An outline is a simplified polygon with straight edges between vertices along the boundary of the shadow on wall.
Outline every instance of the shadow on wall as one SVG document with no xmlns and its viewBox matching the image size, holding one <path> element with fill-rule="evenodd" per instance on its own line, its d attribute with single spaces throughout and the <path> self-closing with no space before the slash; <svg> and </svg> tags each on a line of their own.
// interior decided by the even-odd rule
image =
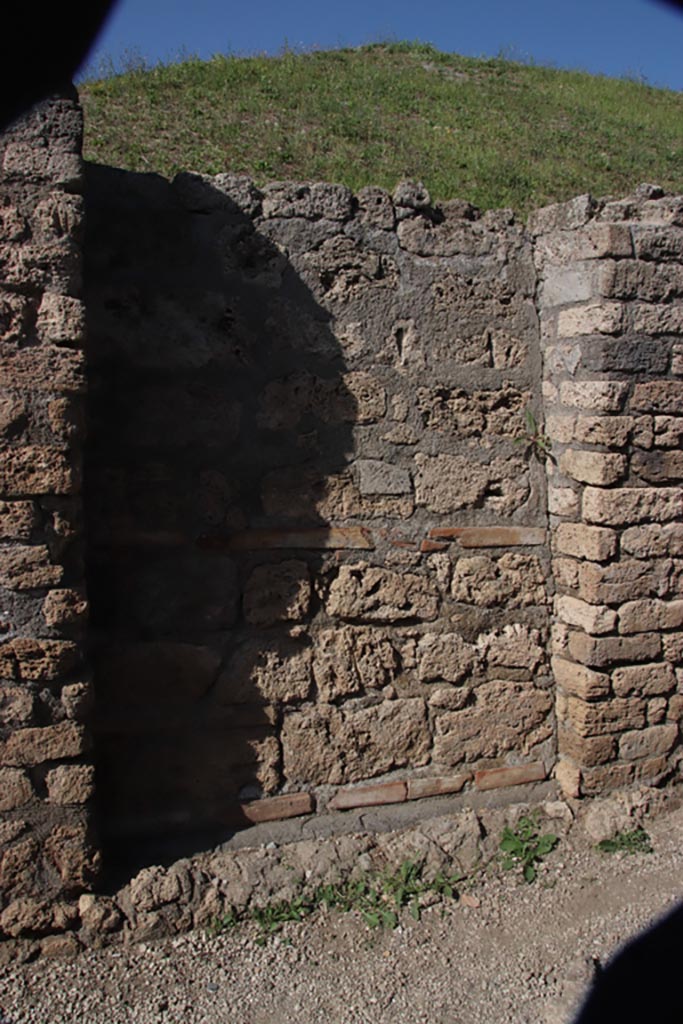
<svg viewBox="0 0 683 1024">
<path fill-rule="evenodd" d="M 231 178 L 225 193 L 193 175 L 182 175 L 174 182 L 92 165 L 87 170 L 88 225 L 85 252 L 85 291 L 89 320 L 89 432 L 85 476 L 91 632 L 97 706 L 95 723 L 100 811 L 105 850 L 114 859 L 132 836 L 152 836 L 157 858 L 170 837 L 204 831 L 207 843 L 222 838 L 238 820 L 239 801 L 277 792 L 283 784 L 279 728 L 283 705 L 306 701 L 313 685 L 307 625 L 318 611 L 321 579 L 336 560 L 329 546 L 331 509 L 340 499 L 333 486 L 346 465 L 358 403 L 344 382 L 345 365 L 329 319 L 280 247 L 253 227 L 261 197 L 247 180 Z M 176 840 L 169 856 L 182 852 Z"/>
</svg>

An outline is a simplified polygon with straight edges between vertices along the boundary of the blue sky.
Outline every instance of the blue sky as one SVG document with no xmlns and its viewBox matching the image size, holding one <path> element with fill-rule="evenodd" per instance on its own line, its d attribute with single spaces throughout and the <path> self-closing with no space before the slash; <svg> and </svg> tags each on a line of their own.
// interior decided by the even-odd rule
<svg viewBox="0 0 683 1024">
<path fill-rule="evenodd" d="M 259 0 L 253 3 L 217 0 L 119 0 L 89 59 L 95 67 L 100 58 L 110 58 L 117 65 L 133 53 L 153 62 L 173 60 L 183 52 L 207 58 L 216 53 L 277 53 L 286 45 L 295 48 L 354 46 L 386 39 L 417 39 L 431 43 L 441 50 L 472 56 L 505 56 L 610 75 L 644 77 L 650 84 L 683 90 L 683 14 L 655 0 L 454 0 L 387 0 L 382 3 L 354 0 L 335 3 L 324 0 Z"/>
</svg>

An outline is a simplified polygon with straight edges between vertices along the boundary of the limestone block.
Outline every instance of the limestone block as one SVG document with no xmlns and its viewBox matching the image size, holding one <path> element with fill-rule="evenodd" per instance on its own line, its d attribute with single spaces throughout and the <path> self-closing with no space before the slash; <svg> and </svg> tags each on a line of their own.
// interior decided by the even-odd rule
<svg viewBox="0 0 683 1024">
<path fill-rule="evenodd" d="M 40 391 L 81 393 L 84 389 L 85 385 L 83 352 L 56 346 L 45 345 L 43 346 L 31 346 L 0 354 L 0 388 L 17 388 Z"/>
<path fill-rule="evenodd" d="M 621 548 L 624 553 L 643 558 L 652 558 L 666 556 L 683 556 L 683 523 L 671 523 L 664 525 L 656 523 L 651 523 L 646 525 L 628 528 L 621 534 Z"/>
<path fill-rule="evenodd" d="M 666 754 L 657 757 L 644 759 L 637 762 L 608 764 L 592 768 L 584 768 L 582 772 L 581 785 L 581 796 L 593 796 L 602 794 L 608 791 L 641 784 L 656 786 L 670 773 L 671 768 Z"/>
<path fill-rule="evenodd" d="M 625 299 L 634 298 L 649 302 L 666 302 L 683 295 L 683 267 L 674 265 L 658 264 L 632 260 L 621 260 L 605 266 L 603 278 L 601 282 L 601 293 L 607 296 Z"/>
<path fill-rule="evenodd" d="M 683 626 L 683 600 L 665 601 L 654 599 L 625 602 L 619 609 L 619 631 L 624 634 L 639 633 L 654 630 L 675 629 Z"/>
<path fill-rule="evenodd" d="M 559 656 L 551 658 L 551 665 L 556 682 L 568 693 L 586 701 L 597 700 L 610 695 L 610 675 L 598 672 Z"/>
<path fill-rule="evenodd" d="M 603 301 L 584 304 L 561 310 L 558 315 L 557 327 L 558 337 L 568 338 L 598 333 L 605 334 L 614 334 L 619 332 L 623 327 L 624 308 L 621 303 Z"/>
<path fill-rule="evenodd" d="M 13 810 L 26 804 L 34 797 L 34 789 L 26 772 L 20 769 L 10 768 L 0 768 L 0 811 Z"/>
<path fill-rule="evenodd" d="M 33 502 L 27 501 L 0 501 L 0 540 L 29 540 L 33 531 L 39 523 L 39 517 L 37 508 Z"/>
<path fill-rule="evenodd" d="M 514 608 L 545 604 L 547 600 L 545 586 L 546 577 L 540 559 L 532 555 L 509 552 L 497 558 L 481 555 L 459 558 L 456 564 L 451 589 L 452 597 L 457 601 L 482 607 L 505 605 Z"/>
<path fill-rule="evenodd" d="M 680 447 L 683 443 L 683 418 L 670 416 L 655 416 L 653 425 L 654 429 L 654 443 L 659 447 Z"/>
<path fill-rule="evenodd" d="M 635 384 L 631 404 L 632 410 L 670 415 L 683 415 L 683 381 L 675 380 L 658 380 Z"/>
<path fill-rule="evenodd" d="M 563 405 L 581 410 L 608 413 L 618 413 L 622 408 L 628 393 L 628 384 L 624 382 L 599 381 L 563 381 L 560 386 L 560 399 Z"/>
<path fill-rule="evenodd" d="M 479 684 L 476 690 L 476 701 L 474 705 L 455 712 L 444 712 L 435 721 L 434 760 L 436 764 L 455 765 L 463 761 L 472 762 L 484 758 L 496 758 L 511 750 L 527 753 L 532 746 L 551 735 L 552 727 L 548 719 L 552 706 L 552 698 L 549 691 L 537 689 L 529 684 L 496 681 Z"/>
<path fill-rule="evenodd" d="M 650 335 L 683 333 L 683 306 L 670 304 L 664 305 L 641 304 L 635 307 L 633 315 L 633 326 L 634 330 Z"/>
<path fill-rule="evenodd" d="M 662 638 L 664 654 L 667 660 L 675 664 L 683 662 L 683 631 L 677 633 L 665 634 Z"/>
<path fill-rule="evenodd" d="M 658 633 L 643 633 L 632 636 L 604 637 L 594 637 L 582 632 L 573 632 L 569 639 L 569 651 L 576 660 L 586 665 L 599 668 L 604 667 L 619 661 L 647 661 L 661 656 L 661 641 Z"/>
<path fill-rule="evenodd" d="M 678 738 L 678 726 L 674 724 L 652 726 L 639 730 L 625 732 L 619 739 L 619 755 L 626 760 L 638 760 L 644 758 L 655 757 L 669 752 Z"/>
<path fill-rule="evenodd" d="M 51 626 L 71 625 L 83 621 L 87 614 L 88 605 L 87 600 L 82 592 L 71 589 L 56 589 L 49 592 L 43 602 L 42 607 L 42 614 L 46 623 Z"/>
<path fill-rule="evenodd" d="M 410 475 L 407 471 L 383 461 L 374 459 L 361 459 L 356 461 L 355 466 L 359 475 L 359 487 L 361 495 L 389 494 L 398 495 L 411 493 L 412 487 Z"/>
<path fill-rule="evenodd" d="M 0 764 L 8 766 L 26 766 L 40 764 L 48 761 L 79 756 L 88 749 L 89 743 L 83 727 L 72 722 L 67 721 L 52 726 L 18 729 L 0 744 Z"/>
<path fill-rule="evenodd" d="M 492 459 L 490 463 L 477 463 L 463 456 L 446 454 L 434 456 L 419 454 L 414 457 L 417 470 L 415 478 L 416 504 L 426 506 L 429 511 L 446 514 L 465 508 L 482 505 L 505 516 L 526 504 L 530 491 L 528 466 L 520 459 Z"/>
<path fill-rule="evenodd" d="M 672 666 L 667 663 L 656 663 L 630 666 L 623 666 L 612 670 L 612 686 L 615 694 L 620 697 L 628 696 L 632 694 L 657 695 L 670 693 L 676 687 L 676 679 Z"/>
<path fill-rule="evenodd" d="M 21 447 L 0 449 L 0 492 L 6 497 L 24 497 L 28 495 L 59 495 L 73 493 L 77 488 L 77 477 L 63 452 L 58 447 L 31 445 L 26 445 Z"/>
<path fill-rule="evenodd" d="M 561 522 L 551 536 L 554 550 L 563 554 L 586 560 L 600 562 L 609 560 L 616 552 L 617 536 L 615 531 L 607 528 L 591 526 L 581 523 L 571 523 Z"/>
<path fill-rule="evenodd" d="M 634 248 L 636 257 L 643 260 L 654 260 L 660 262 L 670 260 L 679 261 L 683 260 L 683 229 L 668 225 L 665 227 L 636 224 L 632 226 Z"/>
<path fill-rule="evenodd" d="M 213 692 L 214 698 L 219 704 L 261 703 L 265 702 L 282 703 L 304 700 L 309 696 L 312 679 L 311 665 L 312 657 L 310 648 L 289 640 L 271 640 L 265 637 L 242 643 L 231 656 L 217 681 Z"/>
<path fill-rule="evenodd" d="M 588 522 L 616 526 L 628 526 L 642 522 L 665 521 L 679 518 L 683 504 L 683 488 L 672 487 L 648 488 L 619 488 L 619 501 L 614 501 L 614 494 L 608 490 L 586 486 L 583 497 L 583 513 Z"/>
<path fill-rule="evenodd" d="M 665 697 L 654 697 L 648 701 L 647 710 L 647 725 L 661 724 L 666 720 L 668 703 Z"/>
<path fill-rule="evenodd" d="M 454 684 L 461 682 L 470 675 L 475 664 L 475 648 L 470 644 L 466 643 L 458 633 L 447 633 L 443 634 L 425 634 L 418 643 L 418 678 L 425 683 L 444 681 Z"/>
<path fill-rule="evenodd" d="M 612 447 L 624 447 L 627 443 L 634 424 L 634 417 L 628 416 L 591 416 L 579 414 L 576 418 L 574 426 L 573 440 L 587 444 L 597 444 Z"/>
<path fill-rule="evenodd" d="M 595 208 L 595 201 L 589 194 L 585 194 L 566 202 L 549 205 L 538 210 L 533 211 L 529 218 L 528 229 L 534 235 L 543 235 L 558 231 L 573 231 L 584 226 L 590 220 Z"/>
<path fill-rule="evenodd" d="M 300 622 L 308 613 L 311 596 L 311 585 L 307 564 L 296 559 L 275 564 L 268 564 L 257 567 L 252 573 L 247 582 L 244 593 L 243 602 L 245 616 L 250 625 L 267 626 L 283 621 Z"/>
<path fill-rule="evenodd" d="M 362 563 L 342 567 L 331 585 L 326 604 L 328 614 L 345 619 L 375 622 L 399 622 L 413 619 L 428 621 L 435 619 L 438 613 L 439 599 L 436 587 L 428 578 L 411 573 L 400 573 Z"/>
<path fill-rule="evenodd" d="M 602 486 L 613 484 L 623 477 L 627 463 L 625 455 L 598 452 L 574 449 L 569 449 L 562 453 L 559 462 L 561 471 L 579 482 Z"/>
<path fill-rule="evenodd" d="M 667 483 L 673 481 L 683 480 L 683 451 L 665 451 L 657 450 L 650 452 L 634 452 L 631 459 L 631 467 L 634 473 L 649 483 Z"/>
<path fill-rule="evenodd" d="M 548 488 L 548 509 L 550 514 L 561 516 L 570 516 L 575 517 L 579 514 L 580 506 L 580 497 L 579 493 L 568 487 L 558 487 L 551 484 Z"/>
<path fill-rule="evenodd" d="M 584 302 L 599 294 L 600 280 L 600 267 L 584 264 L 576 266 L 560 266 L 544 263 L 542 270 L 542 279 L 539 293 L 541 306 L 545 310 L 561 305 Z M 549 251 L 544 246 L 544 252 Z"/>
<path fill-rule="evenodd" d="M 560 621 L 580 628 L 592 635 L 599 635 L 612 632 L 616 626 L 617 616 L 613 610 L 604 605 L 594 605 L 570 596 L 555 597 L 555 611 Z"/>
<path fill-rule="evenodd" d="M 626 730 L 642 728 L 645 723 L 646 702 L 641 697 L 616 697 L 609 700 L 595 703 L 588 703 L 576 697 L 568 697 L 567 702 L 568 720 L 575 732 L 584 737 L 620 733 Z"/>
<path fill-rule="evenodd" d="M 86 802 L 93 796 L 95 789 L 95 771 L 92 765 L 65 765 L 53 769 L 47 773 L 46 782 L 49 802 L 60 805 L 81 804 Z"/>
</svg>

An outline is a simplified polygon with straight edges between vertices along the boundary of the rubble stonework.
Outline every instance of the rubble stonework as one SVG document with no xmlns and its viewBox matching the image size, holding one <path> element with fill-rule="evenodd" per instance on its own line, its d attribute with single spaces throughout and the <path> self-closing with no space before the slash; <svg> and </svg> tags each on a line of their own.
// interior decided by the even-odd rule
<svg viewBox="0 0 683 1024">
<path fill-rule="evenodd" d="M 679 455 L 683 408 L 682 316 L 683 200 L 644 185 L 628 200 L 595 202 L 589 196 L 537 212 L 531 221 L 539 279 L 539 307 L 544 367 L 544 413 L 555 459 L 548 465 L 551 545 L 556 586 L 553 649 L 559 752 L 557 778 L 568 795 L 593 795 L 640 782 L 656 783 L 671 776 L 680 761 L 681 616 L 681 518 L 683 514 L 683 470 Z"/>
<path fill-rule="evenodd" d="M 480 212 L 460 201 L 434 207 L 424 187 L 403 181 L 394 192 L 310 183 L 255 184 L 244 176 L 180 174 L 174 180 L 79 164 L 79 111 L 71 98 L 39 109 L 2 141 L 2 464 L 0 468 L 0 573 L 5 631 L 0 649 L 0 889 L 0 928 L 9 936 L 79 929 L 82 940 L 120 927 L 127 907 L 94 895 L 100 863 L 89 820 L 95 804 L 106 849 L 151 838 L 456 795 L 462 806 L 494 789 L 524 785 L 545 793 L 554 777 L 569 798 L 676 777 L 683 710 L 683 464 L 683 316 L 683 201 L 649 186 L 623 202 L 580 199 L 537 212 L 526 230 L 506 211 Z M 187 880 L 181 871 L 149 906 L 151 935 L 166 926 L 158 908 L 173 905 L 173 929 L 197 918 L 182 909 Z"/>
<path fill-rule="evenodd" d="M 76 97 L 66 95 L 40 107 L 0 139 L 0 495 L 0 599 L 2 606 L 0 653 L 0 927 L 5 934 L 17 934 L 26 927 L 44 932 L 61 931 L 77 918 L 77 896 L 97 884 L 101 857 L 92 826 L 93 785 L 92 744 L 87 724 L 92 688 L 86 669 L 83 523 L 81 491 L 85 380 L 85 311 L 81 294 L 83 179 L 80 153 L 82 124 Z"/>
</svg>

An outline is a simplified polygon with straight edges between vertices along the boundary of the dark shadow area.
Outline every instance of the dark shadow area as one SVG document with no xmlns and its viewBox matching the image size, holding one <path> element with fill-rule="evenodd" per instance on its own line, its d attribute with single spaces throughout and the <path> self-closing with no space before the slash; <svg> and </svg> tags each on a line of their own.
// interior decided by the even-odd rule
<svg viewBox="0 0 683 1024">
<path fill-rule="evenodd" d="M 221 841 L 242 824 L 239 802 L 279 792 L 283 783 L 279 730 L 283 709 L 310 699 L 313 683 L 307 626 L 319 609 L 322 578 L 335 559 L 327 544 L 329 505 L 326 482 L 346 467 L 357 403 L 343 386 L 344 361 L 326 313 L 290 262 L 284 249 L 254 227 L 261 196 L 242 179 L 232 196 L 188 175 L 173 185 L 161 178 L 89 165 L 86 183 L 85 301 L 88 310 L 89 430 L 85 468 L 88 585 L 91 604 L 91 652 L 96 694 L 95 729 L 100 824 L 109 874 L 118 877 L 147 863 L 168 862 Z M 308 225 L 300 221 L 304 246 Z"/>
<path fill-rule="evenodd" d="M 574 1024 L 608 1024 L 613 1021 L 622 1024 L 640 1024 L 644 1021 L 652 1021 L 658 1024 L 679 1024 L 683 1017 L 683 988 L 678 974 L 683 946 L 683 902 L 660 921 L 631 941 L 599 972 Z"/>
</svg>

